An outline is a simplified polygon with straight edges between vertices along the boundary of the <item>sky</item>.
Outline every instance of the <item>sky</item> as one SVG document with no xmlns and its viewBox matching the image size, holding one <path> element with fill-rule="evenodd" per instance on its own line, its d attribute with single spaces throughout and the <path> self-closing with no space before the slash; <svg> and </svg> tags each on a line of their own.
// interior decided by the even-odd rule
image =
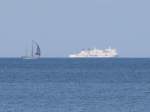
<svg viewBox="0 0 150 112">
<path fill-rule="evenodd" d="M 150 0 L 0 0 L 0 57 L 19 57 L 25 54 L 25 50 L 30 48 L 32 39 L 33 40 L 37 41 L 40 45 L 42 52 L 43 57 L 62 57 L 67 56 L 72 53 L 80 51 L 82 49 L 91 48 L 95 47 L 101 49 L 107 48 L 109 46 L 118 50 L 120 57 L 150 57 L 150 13 L 149 15 L 150 7 Z"/>
</svg>

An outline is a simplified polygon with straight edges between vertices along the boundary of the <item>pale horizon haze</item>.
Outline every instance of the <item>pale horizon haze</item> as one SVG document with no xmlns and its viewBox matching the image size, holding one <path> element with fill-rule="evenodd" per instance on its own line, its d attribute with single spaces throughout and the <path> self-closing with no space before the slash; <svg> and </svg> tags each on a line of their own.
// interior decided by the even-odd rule
<svg viewBox="0 0 150 112">
<path fill-rule="evenodd" d="M 42 50 L 42 57 L 65 57 L 72 53 L 80 51 L 82 49 L 91 48 L 95 47 L 101 49 L 106 48 L 110 46 L 117 49 L 120 57 L 150 57 L 150 17 L 149 13 L 150 9 L 150 0 L 1 0 L 0 3 L 0 57 L 19 57 L 25 54 L 25 49 L 30 49 L 31 41 L 34 40 L 38 42 Z"/>
</svg>

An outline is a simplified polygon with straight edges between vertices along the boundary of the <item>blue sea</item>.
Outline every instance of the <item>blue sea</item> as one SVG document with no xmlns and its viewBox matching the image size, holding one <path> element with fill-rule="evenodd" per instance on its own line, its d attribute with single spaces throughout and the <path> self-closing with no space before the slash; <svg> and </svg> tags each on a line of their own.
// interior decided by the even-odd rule
<svg viewBox="0 0 150 112">
<path fill-rule="evenodd" d="M 56 58 L 33 60 L 11 59 L 4 59 L 0 58 L 0 112 L 150 112 L 150 59 L 138 58 L 128 58 L 106 59 L 78 59 Z"/>
</svg>

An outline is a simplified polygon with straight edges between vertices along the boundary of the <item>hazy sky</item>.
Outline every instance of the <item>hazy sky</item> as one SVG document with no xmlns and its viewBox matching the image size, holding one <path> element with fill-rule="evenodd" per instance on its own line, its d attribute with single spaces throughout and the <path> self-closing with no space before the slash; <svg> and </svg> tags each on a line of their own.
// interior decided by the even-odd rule
<svg viewBox="0 0 150 112">
<path fill-rule="evenodd" d="M 42 50 L 43 56 L 47 56 L 52 57 L 57 56 L 66 56 L 71 53 L 78 51 L 84 48 L 92 48 L 90 47 L 105 48 L 111 46 L 118 49 L 120 56 L 127 57 L 150 57 L 150 0 L 0 0 L 0 57 L 8 56 L 7 57 L 24 55 L 25 49 L 30 47 L 31 40 L 36 40 L 40 45 Z"/>
</svg>

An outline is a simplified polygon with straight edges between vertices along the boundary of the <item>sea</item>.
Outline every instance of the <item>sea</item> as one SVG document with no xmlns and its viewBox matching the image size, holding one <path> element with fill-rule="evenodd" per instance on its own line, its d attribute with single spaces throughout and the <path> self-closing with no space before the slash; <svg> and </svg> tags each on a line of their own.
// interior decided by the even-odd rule
<svg viewBox="0 0 150 112">
<path fill-rule="evenodd" d="M 125 58 L 89 59 L 80 59 L 58 58 L 49 58 L 33 60 L 25 60 L 17 58 L 1 58 L 0 61 L 0 112 L 150 112 L 150 58 Z"/>
</svg>

